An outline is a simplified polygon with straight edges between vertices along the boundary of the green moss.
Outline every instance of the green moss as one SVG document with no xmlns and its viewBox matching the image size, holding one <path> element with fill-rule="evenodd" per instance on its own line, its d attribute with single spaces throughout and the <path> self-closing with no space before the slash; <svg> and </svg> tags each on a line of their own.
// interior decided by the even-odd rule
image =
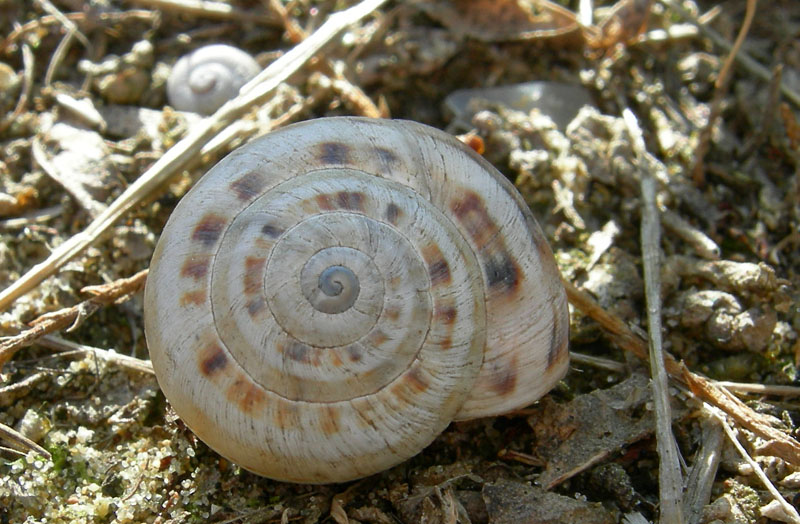
<svg viewBox="0 0 800 524">
<path fill-rule="evenodd" d="M 59 473 L 67 466 L 69 451 L 66 446 L 62 445 L 54 445 L 47 448 L 47 449 L 51 454 L 53 466 L 53 470 L 57 473 Z"/>
</svg>

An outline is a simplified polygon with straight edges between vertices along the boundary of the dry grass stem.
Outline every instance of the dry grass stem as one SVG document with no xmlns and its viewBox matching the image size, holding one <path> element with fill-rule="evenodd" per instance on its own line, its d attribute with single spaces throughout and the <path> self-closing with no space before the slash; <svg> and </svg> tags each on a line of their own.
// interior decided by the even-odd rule
<svg viewBox="0 0 800 524">
<path fill-rule="evenodd" d="M 87 49 L 91 48 L 91 44 L 86 36 L 81 32 L 79 30 L 75 23 L 67 17 L 54 5 L 48 0 L 35 0 L 35 3 L 41 6 L 43 10 L 55 18 L 64 28 L 68 35 L 72 35 L 78 39 Z"/>
<path fill-rule="evenodd" d="M 12 449 L 20 450 L 25 452 L 34 451 L 49 460 L 51 459 L 51 453 L 12 428 L 4 424 L 0 423 L 0 440 L 3 440 L 11 444 Z"/>
<path fill-rule="evenodd" d="M 680 524 L 684 521 L 683 517 L 682 498 L 683 481 L 681 473 L 679 452 L 671 428 L 672 418 L 669 388 L 664 362 L 662 343 L 660 262 L 661 258 L 659 213 L 656 201 L 656 180 L 650 174 L 643 137 L 635 116 L 629 109 L 624 109 L 623 116 L 632 140 L 636 163 L 640 175 L 642 203 L 641 240 L 648 322 L 649 350 L 653 395 L 655 409 L 657 444 L 659 459 L 660 522 Z"/>
<path fill-rule="evenodd" d="M 308 34 L 302 28 L 289 14 L 285 6 L 278 0 L 263 0 L 261 1 L 276 13 L 281 23 L 284 27 L 287 36 L 290 42 L 296 44 L 307 38 Z"/>
<path fill-rule="evenodd" d="M 721 456 L 723 441 L 723 430 L 716 417 L 710 415 L 707 410 L 703 410 L 705 415 L 702 420 L 702 436 L 700 440 L 700 448 L 694 457 L 693 464 L 687 479 L 685 493 L 683 499 L 683 505 L 684 513 L 687 524 L 698 524 L 702 521 L 703 509 L 709 502 L 712 490 Z"/>
<path fill-rule="evenodd" d="M 188 14 L 203 17 L 222 20 L 232 20 L 253 22 L 261 24 L 275 25 L 278 21 L 274 16 L 260 12 L 248 11 L 233 6 L 228 3 L 204 0 L 126 0 L 130 3 L 157 9 Z"/>
<path fill-rule="evenodd" d="M 5 131 L 25 110 L 33 89 L 34 57 L 29 45 L 24 43 L 21 48 L 23 61 L 23 86 L 15 108 L 3 121 L 0 121 L 0 132 Z"/>
<path fill-rule="evenodd" d="M 793 397 L 800 396 L 800 387 L 793 386 L 745 383 L 726 381 L 716 381 L 715 385 L 726 389 L 733 392 L 744 393 L 755 393 L 763 395 L 770 395 L 786 397 Z"/>
<path fill-rule="evenodd" d="M 728 423 L 724 415 L 717 410 L 711 409 L 711 413 L 719 420 L 729 440 L 737 450 L 740 455 L 751 467 L 764 486 L 769 492 L 775 501 L 779 503 L 788 519 L 787 522 L 794 524 L 800 524 L 800 516 L 792 505 L 788 503 L 772 483 L 759 465 L 747 452 L 741 444 Z"/>
<path fill-rule="evenodd" d="M 76 39 L 89 50 L 91 49 L 91 44 L 88 39 L 78 28 L 75 23 L 65 16 L 61 11 L 48 0 L 36 0 L 36 3 L 42 7 L 46 12 L 55 17 L 64 28 L 66 33 L 53 54 L 44 77 L 44 86 L 50 86 L 54 75 L 68 50 L 72 41 Z"/>
<path fill-rule="evenodd" d="M 608 359 L 591 355 L 587 355 L 574 351 L 570 351 L 570 359 L 572 364 L 580 364 L 587 365 L 617 373 L 624 373 L 628 371 L 629 367 L 622 363 Z"/>
<path fill-rule="evenodd" d="M 607 332 L 614 343 L 621 348 L 632 353 L 639 358 L 645 361 L 649 359 L 647 343 L 641 337 L 635 333 L 618 317 L 606 311 L 587 293 L 579 289 L 570 282 L 563 280 L 569 301 L 572 305 L 584 314 L 598 323 Z M 680 376 L 678 363 L 667 355 L 667 371 L 672 375 Z"/>
<path fill-rule="evenodd" d="M 733 69 L 733 63 L 742 46 L 751 26 L 755 12 L 757 0 L 747 0 L 746 14 L 738 35 L 725 61 L 715 84 L 715 90 L 706 124 L 700 131 L 694 156 L 695 162 L 691 172 L 696 186 L 700 187 L 705 184 L 705 177 L 704 158 L 710 147 L 711 134 L 722 110 L 722 103 L 728 91 Z"/>
</svg>

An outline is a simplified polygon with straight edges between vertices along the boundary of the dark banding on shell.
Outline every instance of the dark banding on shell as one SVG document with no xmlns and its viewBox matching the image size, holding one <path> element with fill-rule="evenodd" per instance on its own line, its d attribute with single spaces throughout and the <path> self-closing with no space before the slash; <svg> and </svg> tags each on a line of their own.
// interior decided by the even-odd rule
<svg viewBox="0 0 800 524">
<path fill-rule="evenodd" d="M 166 396 L 189 427 L 215 450 L 251 471 L 281 480 L 313 483 L 345 481 L 375 473 L 417 454 L 453 420 L 495 415 L 523 407 L 545 394 L 566 372 L 568 324 L 566 300 L 554 259 L 539 227 L 514 187 L 482 158 L 448 134 L 413 122 L 333 117 L 290 126 L 256 140 L 229 155 L 203 177 L 178 205 L 156 247 L 145 294 L 145 327 L 153 365 Z"/>
</svg>

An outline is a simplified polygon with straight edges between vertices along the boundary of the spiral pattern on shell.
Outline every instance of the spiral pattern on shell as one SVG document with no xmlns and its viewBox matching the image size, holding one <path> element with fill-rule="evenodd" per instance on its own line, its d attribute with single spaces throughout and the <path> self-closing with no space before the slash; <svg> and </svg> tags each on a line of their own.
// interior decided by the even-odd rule
<svg viewBox="0 0 800 524">
<path fill-rule="evenodd" d="M 247 53 L 237 48 L 222 44 L 215 44 L 199 48 L 178 60 L 169 76 L 167 83 L 167 95 L 170 105 L 178 110 L 187 111 L 208 115 L 213 113 L 226 102 L 237 95 L 240 88 L 259 73 L 261 69 L 257 62 Z"/>
<path fill-rule="evenodd" d="M 444 132 L 411 122 L 330 117 L 289 126 L 238 149 L 210 170 L 182 200 L 167 224 L 155 250 L 145 293 L 145 326 L 148 345 L 161 388 L 185 423 L 214 450 L 251 471 L 279 480 L 313 483 L 344 481 L 382 471 L 420 452 L 452 421 L 502 413 L 527 405 L 541 396 L 566 372 L 568 324 L 565 295 L 550 249 L 526 205 L 510 183 L 480 157 Z"/>
</svg>

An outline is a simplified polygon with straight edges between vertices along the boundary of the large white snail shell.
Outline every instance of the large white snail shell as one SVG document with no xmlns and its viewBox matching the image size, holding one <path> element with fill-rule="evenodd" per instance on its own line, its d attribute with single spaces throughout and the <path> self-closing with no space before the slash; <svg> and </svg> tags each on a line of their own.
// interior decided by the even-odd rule
<svg viewBox="0 0 800 524">
<path fill-rule="evenodd" d="M 257 75 L 261 69 L 258 63 L 246 52 L 231 46 L 220 44 L 215 44 L 199 48 L 177 61 L 167 81 L 167 95 L 170 105 L 178 110 L 194 112 L 207 115 L 213 113 L 226 102 L 236 96 L 242 86 Z"/>
<path fill-rule="evenodd" d="M 382 471 L 418 453 L 453 420 L 500 414 L 529 404 L 547 392 L 567 371 L 568 320 L 565 294 L 550 249 L 525 203 L 509 182 L 479 156 L 445 133 L 413 122 L 331 117 L 289 126 L 239 148 L 211 169 L 181 201 L 165 228 L 153 256 L 145 294 L 145 328 L 152 361 L 164 393 L 187 425 L 217 452 L 252 471 L 279 480 L 313 483 L 344 481 Z"/>
</svg>

